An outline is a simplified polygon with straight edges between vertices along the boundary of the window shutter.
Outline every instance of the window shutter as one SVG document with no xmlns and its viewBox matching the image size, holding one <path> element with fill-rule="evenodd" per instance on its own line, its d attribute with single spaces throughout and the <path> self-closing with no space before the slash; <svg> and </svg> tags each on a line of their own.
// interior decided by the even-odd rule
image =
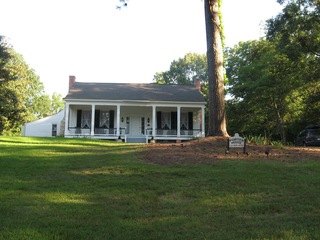
<svg viewBox="0 0 320 240">
<path fill-rule="evenodd" d="M 76 126 L 77 128 L 81 128 L 81 124 L 82 110 L 77 110 L 77 119 Z"/>
<path fill-rule="evenodd" d="M 177 112 L 171 112 L 171 129 L 177 129 Z"/>
<path fill-rule="evenodd" d="M 100 110 L 95 110 L 95 128 L 98 128 L 100 125 Z"/>
<path fill-rule="evenodd" d="M 161 129 L 161 113 L 159 110 L 157 113 L 157 129 Z"/>
<path fill-rule="evenodd" d="M 114 110 L 110 110 L 110 124 L 109 128 L 112 129 L 114 128 Z"/>
<path fill-rule="evenodd" d="M 188 129 L 191 130 L 193 129 L 193 112 L 188 112 Z"/>
</svg>

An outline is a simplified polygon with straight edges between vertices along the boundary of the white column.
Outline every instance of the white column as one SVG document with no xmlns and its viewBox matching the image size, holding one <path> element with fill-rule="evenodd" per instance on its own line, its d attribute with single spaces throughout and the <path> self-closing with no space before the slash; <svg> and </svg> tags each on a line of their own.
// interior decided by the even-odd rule
<svg viewBox="0 0 320 240">
<path fill-rule="evenodd" d="M 66 103 L 65 110 L 65 125 L 64 134 L 65 136 L 69 135 L 69 105 L 70 104 Z"/>
<path fill-rule="evenodd" d="M 201 131 L 203 138 L 205 135 L 205 107 L 202 107 L 201 110 L 201 114 L 202 128 L 202 133 Z"/>
<path fill-rule="evenodd" d="M 94 136 L 94 131 L 95 117 L 95 106 L 93 103 L 92 108 L 91 123 L 91 136 Z"/>
<path fill-rule="evenodd" d="M 156 106 L 152 106 L 152 136 L 155 137 L 156 133 Z"/>
<path fill-rule="evenodd" d="M 180 124 L 181 120 L 180 121 L 181 117 L 181 108 L 179 105 L 177 108 L 177 136 L 180 137 L 180 128 L 181 128 Z"/>
<path fill-rule="evenodd" d="M 117 120 L 116 124 L 118 124 L 116 126 L 117 136 L 120 136 L 120 105 L 117 105 Z"/>
</svg>

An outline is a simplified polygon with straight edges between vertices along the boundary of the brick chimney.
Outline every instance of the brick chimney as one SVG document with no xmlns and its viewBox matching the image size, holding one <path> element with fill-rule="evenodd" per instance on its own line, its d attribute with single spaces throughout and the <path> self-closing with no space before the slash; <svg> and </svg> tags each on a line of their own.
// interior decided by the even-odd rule
<svg viewBox="0 0 320 240">
<path fill-rule="evenodd" d="M 194 83 L 198 91 L 201 91 L 201 83 L 200 78 L 196 77 L 194 80 Z"/>
<path fill-rule="evenodd" d="M 76 79 L 76 77 L 71 75 L 69 77 L 69 91 L 70 93 L 70 89 L 74 86 Z"/>
</svg>

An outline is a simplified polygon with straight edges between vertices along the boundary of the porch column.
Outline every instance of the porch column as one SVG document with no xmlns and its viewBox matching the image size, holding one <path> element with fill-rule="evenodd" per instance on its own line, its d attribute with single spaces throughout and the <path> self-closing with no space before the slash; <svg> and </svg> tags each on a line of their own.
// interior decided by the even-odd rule
<svg viewBox="0 0 320 240">
<path fill-rule="evenodd" d="M 205 134 L 205 107 L 201 107 L 201 131 L 202 131 L 201 133 L 204 138 Z"/>
<path fill-rule="evenodd" d="M 155 137 L 156 135 L 156 106 L 152 106 L 152 136 Z"/>
<path fill-rule="evenodd" d="M 91 123 L 91 136 L 94 136 L 94 130 L 95 116 L 95 106 L 93 103 L 92 108 Z"/>
<path fill-rule="evenodd" d="M 66 103 L 65 110 L 65 123 L 64 136 L 69 135 L 68 133 L 69 133 L 68 129 L 69 131 L 69 103 Z"/>
<path fill-rule="evenodd" d="M 181 126 L 180 128 L 181 114 L 181 108 L 179 105 L 177 108 L 177 136 L 180 137 L 180 130 Z"/>
<path fill-rule="evenodd" d="M 118 136 L 122 135 L 120 133 L 120 105 L 117 105 L 117 124 L 116 128 L 117 136 Z"/>
</svg>

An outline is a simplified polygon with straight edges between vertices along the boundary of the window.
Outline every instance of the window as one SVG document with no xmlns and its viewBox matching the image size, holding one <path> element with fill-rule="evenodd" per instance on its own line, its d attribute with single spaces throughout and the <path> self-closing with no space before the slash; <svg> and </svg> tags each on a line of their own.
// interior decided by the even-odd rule
<svg viewBox="0 0 320 240">
<path fill-rule="evenodd" d="M 87 129 L 91 128 L 91 111 L 82 111 L 81 124 L 81 128 Z"/>
<path fill-rule="evenodd" d="M 180 124 L 181 131 L 182 130 L 187 130 L 189 126 L 188 121 L 188 113 L 181 113 Z"/>
<path fill-rule="evenodd" d="M 52 124 L 52 136 L 57 136 L 57 124 Z"/>
<path fill-rule="evenodd" d="M 141 119 L 141 134 L 145 134 L 145 119 L 143 116 Z"/>
<path fill-rule="evenodd" d="M 110 126 L 110 116 L 109 111 L 102 111 L 100 115 L 100 118 L 99 127 L 104 128 L 109 128 Z"/>
<path fill-rule="evenodd" d="M 129 134 L 130 132 L 130 117 L 126 117 L 126 134 Z"/>
<path fill-rule="evenodd" d="M 175 130 L 178 128 L 177 117 L 178 119 L 177 112 L 159 112 L 161 111 L 157 112 L 157 129 L 170 130 Z M 180 115 L 180 125 L 179 125 L 181 130 L 192 130 L 193 128 L 193 112 L 181 112 Z"/>
<path fill-rule="evenodd" d="M 167 130 L 171 129 L 171 113 L 169 112 L 162 112 L 161 115 L 161 128 Z"/>
</svg>

